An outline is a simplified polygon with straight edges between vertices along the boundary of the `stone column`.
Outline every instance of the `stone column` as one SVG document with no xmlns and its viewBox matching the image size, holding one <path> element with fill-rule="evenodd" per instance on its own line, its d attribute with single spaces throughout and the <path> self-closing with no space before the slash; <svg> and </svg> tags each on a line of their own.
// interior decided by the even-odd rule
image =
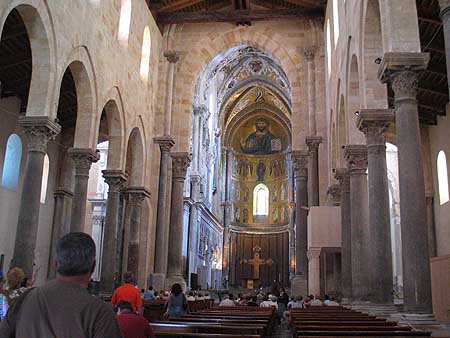
<svg viewBox="0 0 450 338">
<path fill-rule="evenodd" d="M 350 303 L 352 296 L 352 258 L 351 218 L 350 195 L 350 176 L 347 168 L 339 168 L 335 170 L 335 178 L 339 181 L 340 193 L 341 219 L 341 279 L 342 301 L 344 303 Z"/>
<path fill-rule="evenodd" d="M 308 248 L 307 235 L 308 197 L 308 190 L 307 186 L 308 180 L 308 151 L 292 151 L 292 157 L 293 165 L 295 172 L 296 200 L 296 216 L 295 220 L 296 244 L 295 254 L 296 258 L 295 271 L 295 276 L 292 282 L 292 293 L 296 295 L 305 295 L 307 291 L 308 277 L 308 265 L 307 252 Z"/>
<path fill-rule="evenodd" d="M 319 206 L 319 170 L 318 149 L 321 142 L 322 144 L 322 137 L 318 136 L 310 136 L 306 138 L 306 143 L 308 147 L 309 155 L 309 166 L 308 175 L 309 173 L 308 181 L 309 185 L 308 194 L 309 198 L 308 205 L 311 206 Z"/>
<path fill-rule="evenodd" d="M 431 194 L 426 194 L 427 215 L 428 235 L 429 257 L 436 257 L 437 255 L 437 250 L 435 225 L 434 210 L 434 202 L 433 193 L 429 193 Z"/>
<path fill-rule="evenodd" d="M 97 250 L 102 250 L 102 262 L 97 262 L 97 264 L 101 264 L 101 290 L 108 293 L 112 292 L 114 287 L 114 279 L 119 269 L 116 260 L 116 256 L 118 240 L 119 217 L 120 199 L 120 193 L 124 186 L 128 178 L 124 172 L 120 170 L 104 170 L 102 171 L 105 182 L 109 185 L 103 239 L 103 248 L 97 248 Z"/>
<path fill-rule="evenodd" d="M 375 304 L 393 304 L 393 278 L 392 255 L 390 225 L 390 212 L 386 157 L 385 133 L 389 126 L 394 120 L 394 114 L 393 110 L 387 109 L 363 109 L 357 116 L 357 128 L 364 133 L 366 138 L 368 157 L 368 169 L 369 175 L 368 179 L 369 195 L 369 220 L 370 242 L 370 264 L 371 291 L 370 300 Z"/>
<path fill-rule="evenodd" d="M 429 53 L 386 53 L 380 66 L 379 75 L 382 82 L 390 82 L 393 89 L 396 109 L 396 127 L 399 162 L 399 172 L 401 229 L 404 282 L 404 311 L 408 313 L 432 314 L 431 280 L 428 247 L 428 236 L 423 168 L 418 110 L 417 94 L 419 71 L 426 69 L 429 59 Z"/>
<path fill-rule="evenodd" d="M 339 184 L 334 184 L 328 187 L 327 193 L 330 203 L 333 206 L 340 206 L 341 202 L 341 188 Z"/>
<path fill-rule="evenodd" d="M 124 244 L 128 246 L 127 254 L 127 271 L 132 271 L 138 281 L 139 273 L 139 258 L 141 226 L 141 218 L 143 202 L 146 198 L 150 198 L 150 192 L 143 187 L 129 187 L 127 190 L 129 205 L 129 214 L 130 212 L 129 224 L 124 225 L 129 227 L 129 235 L 128 242 Z"/>
<path fill-rule="evenodd" d="M 180 283 L 184 290 L 186 287 L 186 283 L 184 279 L 184 274 L 182 270 L 182 254 L 183 232 L 183 197 L 184 185 L 186 173 L 190 163 L 190 157 L 188 153 L 182 152 L 176 152 L 171 154 L 172 160 L 172 184 L 170 221 L 169 244 L 168 261 L 167 278 L 165 283 L 166 289 L 170 288 L 173 283 Z"/>
<path fill-rule="evenodd" d="M 316 104 L 315 73 L 315 63 L 314 61 L 317 48 L 316 46 L 311 46 L 304 49 L 304 54 L 307 64 L 307 70 L 308 78 L 307 82 L 308 98 L 308 105 L 309 127 L 309 135 L 315 136 L 317 132 L 316 129 Z"/>
<path fill-rule="evenodd" d="M 168 241 L 166 228 L 169 226 L 166 223 L 166 211 L 169 207 L 167 203 L 169 191 L 169 179 L 168 174 L 169 165 L 171 160 L 170 155 L 170 150 L 173 146 L 175 144 L 172 138 L 168 136 L 161 137 L 155 137 L 154 142 L 160 145 L 160 164 L 158 188 L 157 213 L 156 224 L 155 252 L 154 265 L 154 273 L 150 276 L 151 284 L 158 290 L 164 289 L 164 284 L 167 265 L 167 261 Z"/>
<path fill-rule="evenodd" d="M 204 113 L 205 107 L 201 106 L 199 107 L 194 107 L 193 112 L 193 122 L 192 143 L 193 145 L 192 150 L 193 154 L 192 157 L 192 172 L 198 172 L 200 165 L 199 161 L 200 161 L 201 140 L 200 136 L 202 127 L 201 117 Z"/>
<path fill-rule="evenodd" d="M 98 157 L 95 150 L 88 148 L 71 148 L 68 152 L 74 162 L 75 174 L 75 181 L 74 196 L 72 206 L 71 226 L 70 231 L 73 232 L 84 232 L 88 184 L 89 176 L 89 171 L 93 162 L 97 162 L 99 158 Z"/>
<path fill-rule="evenodd" d="M 172 51 L 165 51 L 164 55 L 169 63 L 168 68 L 168 72 L 166 94 L 166 112 L 164 122 L 164 135 L 170 135 L 171 133 L 172 107 L 173 101 L 174 80 L 175 74 L 175 66 L 179 59 L 179 57 L 176 52 Z"/>
<path fill-rule="evenodd" d="M 440 9 L 441 9 L 440 15 L 442 20 L 443 26 L 445 46 L 445 50 L 447 69 L 447 78 L 449 82 L 449 93 L 450 91 L 450 0 L 439 0 Z"/>
<path fill-rule="evenodd" d="M 307 252 L 307 257 L 309 262 L 309 266 L 308 268 L 309 272 L 308 295 L 315 295 L 319 296 L 321 294 L 320 285 L 320 260 L 321 248 L 310 248 Z"/>
<path fill-rule="evenodd" d="M 197 273 L 197 265 L 198 243 L 198 208 L 197 204 L 200 200 L 200 194 L 201 176 L 197 174 L 190 175 L 191 189 L 191 196 L 193 203 L 190 209 L 189 220 L 190 227 L 189 230 L 189 239 L 188 244 L 189 248 L 188 257 L 188 262 L 189 266 L 188 271 L 189 286 L 191 286 L 190 277 L 192 273 Z"/>
<path fill-rule="evenodd" d="M 45 116 L 26 116 L 19 118 L 19 124 L 24 130 L 28 140 L 27 149 L 27 155 L 19 211 L 17 230 L 15 240 L 14 252 L 11 267 L 17 266 L 22 268 L 27 276 L 32 276 L 37 234 L 38 230 L 40 206 L 40 199 L 43 169 L 44 159 L 47 149 L 48 141 L 54 139 L 56 135 L 60 132 L 61 128 L 56 122 Z"/>
<path fill-rule="evenodd" d="M 352 300 L 358 302 L 365 301 L 369 301 L 370 283 L 369 275 L 370 271 L 369 260 L 370 262 L 370 252 L 369 248 L 370 242 L 368 211 L 367 172 L 367 147 L 364 145 L 347 145 L 345 148 L 345 158 L 350 176 L 350 194 L 351 216 L 351 250 L 352 272 Z"/>
<path fill-rule="evenodd" d="M 229 265 L 230 245 L 230 229 L 229 231 L 232 216 L 231 211 L 230 192 L 232 172 L 233 158 L 231 149 L 225 149 L 225 164 L 226 168 L 225 189 L 225 202 L 222 204 L 224 215 L 223 256 L 222 261 L 222 276 L 224 280 L 227 288 L 229 280 L 229 273 L 230 269 Z"/>
</svg>

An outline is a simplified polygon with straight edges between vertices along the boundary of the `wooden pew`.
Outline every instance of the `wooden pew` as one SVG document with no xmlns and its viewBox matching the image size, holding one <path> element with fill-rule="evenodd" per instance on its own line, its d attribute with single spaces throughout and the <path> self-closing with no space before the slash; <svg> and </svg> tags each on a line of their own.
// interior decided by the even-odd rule
<svg viewBox="0 0 450 338">
<path fill-rule="evenodd" d="M 172 334 L 179 333 L 194 333 L 201 334 L 199 333 L 228 334 L 239 335 L 242 337 L 252 336 L 257 337 L 262 337 L 264 328 L 262 325 L 250 325 L 252 324 L 244 325 L 219 324 L 203 323 L 152 323 L 151 325 L 154 331 L 157 336 L 161 333 L 168 332 Z"/>
</svg>

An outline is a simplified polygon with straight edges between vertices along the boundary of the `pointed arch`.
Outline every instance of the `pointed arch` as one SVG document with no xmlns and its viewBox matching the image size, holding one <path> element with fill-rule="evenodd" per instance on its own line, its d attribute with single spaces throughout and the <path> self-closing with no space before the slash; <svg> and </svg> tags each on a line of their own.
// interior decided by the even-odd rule
<svg viewBox="0 0 450 338">
<path fill-rule="evenodd" d="M 146 84 L 148 81 L 150 67 L 151 49 L 151 37 L 150 30 L 148 26 L 146 26 L 144 30 L 141 54 L 140 73 L 140 77 Z"/>
<path fill-rule="evenodd" d="M 129 185 L 135 187 L 144 185 L 144 149 L 143 138 L 140 129 L 136 127 L 132 129 L 128 141 L 126 159 L 126 168 L 125 170 L 129 177 Z"/>
<path fill-rule="evenodd" d="M 268 216 L 269 212 L 269 191 L 268 187 L 264 184 L 262 183 L 258 183 L 260 184 L 256 185 L 253 191 L 253 215 L 258 216 Z"/>
</svg>

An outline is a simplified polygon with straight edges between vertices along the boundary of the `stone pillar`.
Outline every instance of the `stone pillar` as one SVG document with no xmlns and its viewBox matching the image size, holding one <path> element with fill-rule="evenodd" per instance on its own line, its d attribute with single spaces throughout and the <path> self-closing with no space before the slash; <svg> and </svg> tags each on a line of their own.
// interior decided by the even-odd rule
<svg viewBox="0 0 450 338">
<path fill-rule="evenodd" d="M 171 133 L 172 108 L 173 100 L 174 80 L 176 63 L 178 62 L 179 58 L 176 52 L 172 51 L 165 51 L 164 55 L 169 63 L 168 68 L 168 72 L 166 94 L 166 112 L 164 122 L 164 135 L 170 135 Z"/>
<path fill-rule="evenodd" d="M 198 172 L 200 165 L 199 160 L 200 162 L 201 139 L 200 135 L 202 127 L 201 117 L 204 113 L 205 109 L 202 105 L 201 107 L 194 107 L 193 112 L 193 121 L 192 144 L 193 144 L 192 151 L 193 152 L 192 159 L 192 172 Z"/>
<path fill-rule="evenodd" d="M 440 15 L 442 20 L 443 26 L 445 46 L 445 50 L 447 70 L 447 78 L 449 82 L 449 93 L 450 91 L 450 0 L 439 0 L 440 8 L 441 10 Z"/>
<path fill-rule="evenodd" d="M 427 217 L 428 233 L 429 258 L 438 256 L 437 255 L 437 250 L 435 225 L 434 210 L 434 202 L 433 193 L 429 193 L 431 194 L 426 194 Z"/>
<path fill-rule="evenodd" d="M 158 188 L 157 213 L 156 224 L 156 230 L 154 262 L 154 271 L 150 278 L 150 282 L 156 290 L 160 290 L 164 288 L 164 284 L 167 265 L 168 239 L 167 236 L 166 211 L 169 207 L 167 203 L 169 191 L 169 180 L 168 171 L 171 159 L 170 156 L 170 150 L 173 146 L 175 144 L 172 138 L 168 136 L 161 137 L 155 137 L 154 142 L 160 145 L 160 164 Z"/>
<path fill-rule="evenodd" d="M 308 106 L 309 128 L 309 135 L 315 136 L 317 132 L 316 129 L 316 104 L 315 73 L 315 63 L 314 61 L 317 48 L 316 46 L 311 46 L 304 49 L 304 55 L 307 62 L 307 68 L 308 80 L 307 84 L 308 96 Z"/>
<path fill-rule="evenodd" d="M 393 304 L 393 276 L 390 219 L 389 197 L 387 171 L 385 137 L 385 132 L 394 120 L 394 114 L 393 110 L 387 109 L 364 109 L 357 116 L 357 128 L 364 133 L 366 137 L 368 160 L 368 169 L 369 205 L 370 257 L 369 266 L 370 264 L 371 291 L 370 300 L 375 304 Z"/>
<path fill-rule="evenodd" d="M 92 163 L 98 161 L 98 157 L 95 151 L 89 148 L 72 148 L 68 150 L 70 157 L 74 160 L 75 176 L 75 181 L 74 196 L 72 206 L 71 226 L 70 231 L 73 232 L 84 232 L 86 210 L 87 196 L 89 173 Z"/>
<path fill-rule="evenodd" d="M 318 149 L 321 142 L 322 144 L 322 137 L 318 136 L 310 136 L 306 138 L 306 143 L 308 147 L 309 155 L 309 166 L 308 171 L 309 175 L 308 179 L 309 187 L 308 191 L 309 201 L 309 206 L 319 206 L 319 170 Z"/>
<path fill-rule="evenodd" d="M 345 148 L 345 158 L 350 176 L 350 194 L 351 216 L 351 250 L 352 272 L 352 300 L 359 302 L 369 300 L 370 284 L 370 268 L 369 264 L 370 258 L 370 251 L 369 247 L 370 243 L 369 233 L 368 206 L 367 177 L 366 173 L 367 167 L 367 147 L 364 145 L 347 145 Z"/>
<path fill-rule="evenodd" d="M 124 225 L 129 227 L 129 235 L 128 242 L 124 244 L 128 246 L 127 265 L 127 271 L 132 271 L 137 280 L 139 280 L 139 255 L 140 247 L 141 221 L 142 208 L 144 200 L 150 197 L 150 192 L 143 187 L 129 187 L 127 191 L 129 203 L 129 214 L 130 212 L 129 224 Z"/>
<path fill-rule="evenodd" d="M 172 161 L 172 184 L 170 221 L 169 244 L 167 278 L 165 283 L 166 289 L 170 288 L 173 283 L 180 283 L 184 290 L 186 287 L 186 283 L 184 279 L 184 274 L 182 270 L 182 254 L 183 232 L 183 195 L 185 178 L 187 169 L 190 163 L 190 158 L 188 153 L 182 152 L 171 153 Z"/>
<path fill-rule="evenodd" d="M 56 256 L 56 241 L 61 237 L 70 231 L 70 220 L 72 204 L 73 194 L 71 191 L 62 188 L 55 191 L 54 194 L 55 201 L 52 231 L 51 249 L 48 273 L 48 278 L 51 279 L 55 278 L 56 274 L 56 268 L 55 264 Z"/>
<path fill-rule="evenodd" d="M 350 193 L 350 176 L 347 168 L 339 168 L 335 170 L 335 178 L 339 181 L 340 193 L 341 219 L 341 279 L 342 301 L 344 303 L 350 303 L 352 296 L 352 263 L 351 220 Z"/>
<path fill-rule="evenodd" d="M 40 199 L 43 169 L 44 159 L 47 149 L 48 141 L 53 139 L 59 133 L 61 128 L 57 123 L 45 116 L 26 116 L 19 118 L 19 124 L 24 130 L 28 140 L 27 149 L 27 156 L 26 160 L 19 212 L 17 230 L 15 241 L 14 252 L 11 267 L 17 266 L 22 268 L 28 277 L 32 276 L 37 234 L 38 230 L 40 206 Z"/>
<path fill-rule="evenodd" d="M 97 248 L 97 250 L 102 250 L 102 261 L 97 263 L 101 265 L 101 290 L 108 293 L 112 292 L 114 288 L 114 279 L 119 269 L 116 260 L 116 256 L 118 240 L 119 217 L 120 199 L 120 193 L 129 177 L 120 170 L 104 170 L 102 171 L 105 182 L 109 186 L 104 228 L 103 241 L 103 248 Z"/>
<path fill-rule="evenodd" d="M 226 169 L 225 186 L 225 202 L 222 204 L 224 215 L 223 256 L 222 261 L 222 275 L 224 282 L 226 288 L 228 286 L 229 278 L 229 273 L 230 269 L 229 265 L 230 245 L 230 229 L 229 231 L 232 216 L 231 211 L 230 192 L 233 161 L 233 158 L 231 149 L 225 149 L 225 165 Z"/>
<path fill-rule="evenodd" d="M 327 191 L 328 198 L 332 206 L 340 206 L 341 202 L 341 188 L 339 184 L 334 184 L 330 186 L 329 187 Z"/>
<path fill-rule="evenodd" d="M 295 172 L 296 200 L 296 210 L 295 227 L 296 245 L 295 254 L 296 258 L 295 271 L 295 276 L 292 282 L 292 293 L 295 295 L 305 295 L 307 291 L 308 279 L 308 265 L 307 252 L 308 248 L 307 233 L 308 199 L 308 190 L 307 186 L 308 180 L 308 151 L 292 151 L 292 157 L 293 165 Z"/>
<path fill-rule="evenodd" d="M 418 72 L 426 69 L 429 59 L 429 53 L 386 53 L 380 66 L 379 73 L 380 80 L 384 83 L 389 81 L 393 89 L 396 109 L 396 128 L 399 163 L 399 172 L 401 229 L 404 282 L 404 311 L 409 313 L 432 314 L 431 282 L 428 247 L 428 236 L 424 180 L 419 121 L 418 116 L 417 90 L 419 79 Z"/>
<path fill-rule="evenodd" d="M 188 244 L 189 248 L 188 257 L 188 272 L 189 286 L 191 286 L 190 277 L 192 273 L 197 273 L 197 266 L 198 244 L 198 213 L 197 204 L 200 200 L 200 196 L 201 176 L 196 174 L 190 175 L 191 189 L 191 196 L 193 203 L 190 209 L 189 220 L 190 227 L 189 228 L 189 239 Z"/>
<path fill-rule="evenodd" d="M 308 271 L 309 272 L 308 295 L 315 295 L 319 296 L 321 294 L 320 289 L 320 260 L 321 248 L 310 248 L 307 252 L 307 256 L 309 263 Z"/>
</svg>

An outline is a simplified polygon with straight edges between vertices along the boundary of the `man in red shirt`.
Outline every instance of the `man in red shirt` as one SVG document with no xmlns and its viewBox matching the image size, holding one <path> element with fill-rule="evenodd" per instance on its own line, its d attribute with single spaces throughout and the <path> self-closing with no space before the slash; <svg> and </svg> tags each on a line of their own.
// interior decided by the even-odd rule
<svg viewBox="0 0 450 338">
<path fill-rule="evenodd" d="M 120 301 L 125 301 L 130 303 L 133 307 L 133 311 L 142 314 L 142 300 L 141 295 L 138 289 L 134 285 L 134 275 L 130 272 L 124 272 L 124 284 L 115 290 L 111 302 L 115 308 Z"/>
<path fill-rule="evenodd" d="M 150 325 L 150 324 L 144 317 L 133 312 L 133 306 L 128 302 L 124 301 L 120 301 L 117 305 L 118 311 L 117 320 L 123 336 L 125 338 L 156 338 Z"/>
</svg>

